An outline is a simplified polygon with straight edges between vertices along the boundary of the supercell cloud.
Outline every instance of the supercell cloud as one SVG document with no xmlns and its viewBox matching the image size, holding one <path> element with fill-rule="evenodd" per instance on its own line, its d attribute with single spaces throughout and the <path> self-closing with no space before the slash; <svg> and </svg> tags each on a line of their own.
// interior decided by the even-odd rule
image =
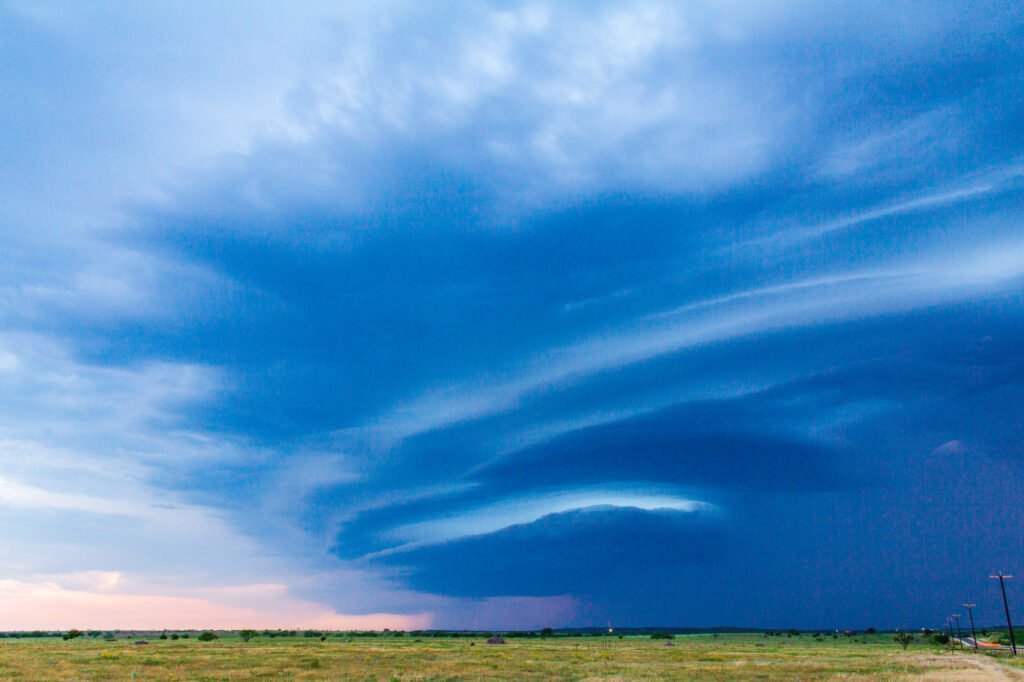
<svg viewBox="0 0 1024 682">
<path fill-rule="evenodd" d="M 978 601 L 981 621 L 999 616 L 985 577 L 1022 557 L 1020 489 L 1024 414 L 1024 214 L 1024 14 L 1012 3 L 681 3 L 301 4 L 256 3 L 252 8 L 9 2 L 0 12 L 0 235 L 0 538 L 11 551 L 0 560 L 0 628 L 92 626 L 83 617 L 143 627 L 148 613 L 189 611 L 215 625 L 444 628 L 670 624 L 821 628 L 920 626 L 958 599 Z"/>
</svg>

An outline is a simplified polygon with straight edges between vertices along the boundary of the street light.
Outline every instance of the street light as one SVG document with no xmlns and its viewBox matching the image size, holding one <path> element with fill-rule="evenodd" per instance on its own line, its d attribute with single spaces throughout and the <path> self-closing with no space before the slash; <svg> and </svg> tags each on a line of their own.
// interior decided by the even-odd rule
<svg viewBox="0 0 1024 682">
<path fill-rule="evenodd" d="M 971 603 L 964 603 L 962 605 L 968 608 L 970 621 L 973 645 L 976 652 L 978 651 L 978 645 L 973 618 L 973 613 L 972 609 L 977 604 Z"/>
<path fill-rule="evenodd" d="M 1012 575 L 1005 575 L 1000 572 L 996 575 L 991 575 L 990 578 L 994 579 L 998 578 L 1001 588 L 1004 605 L 1011 642 L 1011 647 L 1013 656 L 1017 656 L 1017 653 L 1014 634 L 1007 601 L 1004 580 L 1013 577 Z"/>
</svg>

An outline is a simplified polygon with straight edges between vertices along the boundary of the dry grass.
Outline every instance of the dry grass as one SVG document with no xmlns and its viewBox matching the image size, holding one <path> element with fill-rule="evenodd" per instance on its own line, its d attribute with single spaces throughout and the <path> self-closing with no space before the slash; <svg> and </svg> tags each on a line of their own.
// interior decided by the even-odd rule
<svg viewBox="0 0 1024 682">
<path fill-rule="evenodd" d="M 296 638 L 257 639 L 246 644 L 232 637 L 206 643 L 189 640 L 152 640 L 149 645 L 136 646 L 126 639 L 110 642 L 90 640 L 29 639 L 0 641 L 0 680 L 220 680 L 265 679 L 320 680 L 581 680 L 922 680 L 1024 680 L 1024 668 L 1009 660 L 986 655 L 940 653 L 937 647 L 914 645 L 906 653 L 882 634 L 865 640 L 813 640 L 809 637 L 765 638 L 759 635 L 702 636 L 677 637 L 670 648 L 662 641 L 636 637 L 513 639 L 506 645 L 487 646 L 479 639 L 351 638 L 324 641 Z"/>
</svg>

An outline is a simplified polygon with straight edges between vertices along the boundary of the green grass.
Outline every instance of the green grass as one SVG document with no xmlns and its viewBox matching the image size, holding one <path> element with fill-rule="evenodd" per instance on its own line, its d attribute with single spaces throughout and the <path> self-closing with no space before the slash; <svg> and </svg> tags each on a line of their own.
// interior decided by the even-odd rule
<svg viewBox="0 0 1024 682">
<path fill-rule="evenodd" d="M 772 637 L 745 635 L 684 635 L 667 642 L 646 637 L 572 637 L 509 639 L 505 645 L 485 645 L 483 638 L 459 638 L 365 637 L 316 639 L 258 637 L 248 643 L 227 635 L 211 642 L 150 639 L 150 644 L 136 647 L 129 638 L 111 642 L 86 638 L 67 641 L 53 639 L 0 639 L 0 680 L 241 680 L 246 679 L 287 680 L 509 680 L 806 680 L 839 679 L 849 680 L 990 679 L 994 676 L 1024 680 L 1024 668 L 1004 657 L 945 652 L 935 645 L 913 644 L 906 653 L 886 634 L 852 638 Z"/>
</svg>

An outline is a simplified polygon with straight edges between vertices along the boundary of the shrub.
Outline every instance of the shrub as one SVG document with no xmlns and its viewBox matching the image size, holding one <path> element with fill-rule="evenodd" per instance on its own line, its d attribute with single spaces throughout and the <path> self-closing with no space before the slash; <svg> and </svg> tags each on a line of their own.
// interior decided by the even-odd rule
<svg viewBox="0 0 1024 682">
<path fill-rule="evenodd" d="M 906 650 L 909 644 L 913 642 L 914 638 L 913 634 L 906 632 L 897 632 L 894 636 L 894 641 L 901 645 L 904 650 Z"/>
<path fill-rule="evenodd" d="M 173 633 L 170 637 L 171 640 L 177 640 L 179 639 L 179 635 L 177 633 Z"/>
<path fill-rule="evenodd" d="M 69 640 L 77 638 L 82 637 L 84 633 L 77 629 L 71 629 L 62 635 L 64 640 Z"/>
<path fill-rule="evenodd" d="M 244 641 L 242 642 L 247 642 L 258 634 L 256 631 L 251 629 L 244 629 L 239 631 L 239 637 Z"/>
<path fill-rule="evenodd" d="M 207 642 L 212 641 L 218 639 L 218 636 L 214 632 L 208 631 L 204 631 L 197 637 L 198 641 Z"/>
<path fill-rule="evenodd" d="M 650 639 L 674 639 L 674 635 L 669 633 L 656 632 L 651 634 Z"/>
</svg>

